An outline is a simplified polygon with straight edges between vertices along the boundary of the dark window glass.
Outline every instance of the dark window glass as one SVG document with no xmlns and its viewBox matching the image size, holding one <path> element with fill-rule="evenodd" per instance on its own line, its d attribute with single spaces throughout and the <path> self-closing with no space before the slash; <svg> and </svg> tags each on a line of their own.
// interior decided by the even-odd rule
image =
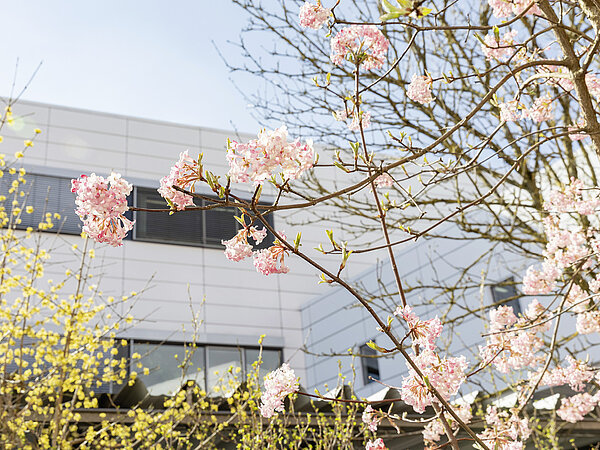
<svg viewBox="0 0 600 450">
<path fill-rule="evenodd" d="M 218 207 L 210 210 L 202 211 L 205 219 L 205 241 L 207 246 L 221 246 L 221 240 L 228 240 L 236 234 L 241 225 L 234 218 L 235 215 L 239 215 L 237 210 L 233 208 Z M 205 205 L 209 203 L 204 202 Z"/>
<path fill-rule="evenodd" d="M 176 213 L 171 215 L 167 212 L 136 212 L 135 216 L 136 222 L 134 229 L 134 239 L 144 241 L 187 244 L 190 245 L 202 245 L 203 239 L 203 225 L 202 214 L 198 211 L 190 211 Z M 162 209 L 168 208 L 167 204 L 157 191 L 153 189 L 143 188 L 136 188 L 136 203 L 139 208 Z"/>
<path fill-rule="evenodd" d="M 122 368 L 126 370 L 126 376 L 129 374 L 130 346 L 128 340 L 116 338 L 114 342 L 114 346 L 117 350 L 117 354 L 112 356 L 111 351 L 103 352 L 106 358 L 110 358 L 110 360 L 115 360 L 120 363 L 112 369 L 119 375 Z M 107 383 L 103 383 L 94 389 L 96 393 L 117 393 L 121 390 L 125 383 L 123 382 L 118 383 L 112 381 Z M 123 359 L 124 367 L 120 364 Z M 100 369 L 100 375 L 102 375 L 102 369 Z M 122 380 L 126 380 L 126 377 Z"/>
<path fill-rule="evenodd" d="M 207 347 L 207 368 L 207 392 L 211 395 L 221 396 L 232 392 L 243 381 L 241 370 L 242 367 L 243 349 L 228 347 L 211 347 Z"/>
<path fill-rule="evenodd" d="M 10 175 L 6 170 L 4 175 L 0 180 L 0 193 L 7 197 L 3 205 L 9 214 L 13 208 L 12 202 L 16 199 L 20 207 L 31 206 L 35 209 L 30 215 L 23 209 L 20 216 L 21 221 L 15 228 L 24 229 L 31 227 L 36 231 L 39 223 L 45 220 L 46 213 L 60 214 L 61 219 L 51 218 L 55 226 L 48 231 L 54 232 L 58 231 L 67 234 L 80 234 L 82 222 L 75 212 L 75 197 L 71 190 L 71 180 L 67 178 L 33 174 L 27 174 L 23 177 L 27 180 L 26 184 L 20 184 L 18 190 L 24 192 L 25 195 L 16 197 L 8 192 L 13 181 L 17 179 L 17 175 Z"/>
<path fill-rule="evenodd" d="M 273 350 L 263 349 L 262 354 L 262 363 L 259 369 L 259 379 L 262 384 L 265 375 L 266 376 L 270 372 L 278 368 L 281 364 L 281 352 L 278 350 Z M 259 354 L 259 349 L 245 349 L 246 369 L 246 373 L 250 373 L 255 370 L 253 364 L 258 360 Z"/>
<path fill-rule="evenodd" d="M 134 240 L 222 248 L 221 241 L 231 239 L 242 226 L 233 218 L 240 215 L 238 208 L 228 207 L 218 207 L 207 210 L 180 212 L 171 215 L 167 212 L 143 212 L 139 211 L 135 213 L 136 224 L 134 228 Z M 155 189 L 137 187 L 136 192 L 136 206 L 141 208 L 158 209 L 168 208 L 168 204 Z M 273 243 L 273 237 L 269 233 L 261 245 L 254 247 L 259 249 L 268 247 Z M 195 204 L 205 206 L 210 203 L 196 199 Z M 269 224 L 273 226 L 272 216 L 268 216 Z"/>
<path fill-rule="evenodd" d="M 361 357 L 361 361 L 363 376 L 363 381 L 365 385 L 375 381 L 372 379 L 379 380 L 380 378 L 380 374 L 378 360 L 376 351 L 369 347 L 365 344 L 360 347 L 359 350 Z"/>
<path fill-rule="evenodd" d="M 521 308 L 518 296 L 518 294 L 512 277 L 504 281 L 495 285 L 491 286 L 491 291 L 494 304 L 496 307 L 502 305 L 514 307 L 513 308 L 514 315 L 521 312 Z"/>
<path fill-rule="evenodd" d="M 204 348 L 187 346 L 180 344 L 158 344 L 133 342 L 133 352 L 139 354 L 141 359 L 131 359 L 131 370 L 136 371 L 151 395 L 170 395 L 178 391 L 186 381 L 193 380 L 203 389 L 205 384 L 205 367 Z M 143 374 L 143 367 L 149 370 L 148 375 Z"/>
</svg>

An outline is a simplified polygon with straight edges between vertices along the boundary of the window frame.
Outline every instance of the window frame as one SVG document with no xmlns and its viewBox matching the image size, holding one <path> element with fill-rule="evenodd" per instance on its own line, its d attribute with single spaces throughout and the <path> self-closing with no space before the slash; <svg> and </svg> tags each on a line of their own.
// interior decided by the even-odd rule
<svg viewBox="0 0 600 450">
<path fill-rule="evenodd" d="M 379 357 L 369 357 L 372 356 L 377 356 L 377 352 L 371 348 L 365 343 L 359 347 L 359 351 L 361 362 L 361 367 L 363 378 L 363 383 L 365 386 L 377 382 L 374 380 L 381 380 L 381 370 L 379 366 Z M 375 377 L 370 369 L 376 369 L 377 373 L 377 377 Z M 370 379 L 369 376 L 373 376 L 374 379 Z M 374 363 L 375 367 L 371 367 Z"/>
<path fill-rule="evenodd" d="M 523 312 L 520 301 L 522 295 L 518 292 L 514 278 L 511 276 L 497 283 L 490 285 L 490 291 L 493 303 L 492 307 L 496 308 L 500 306 L 511 306 L 515 315 Z M 511 295 L 503 296 L 497 291 L 497 288 L 503 288 L 508 290 L 512 289 L 514 291 L 508 293 Z M 512 300 L 505 301 L 505 300 L 510 298 Z"/>
<path fill-rule="evenodd" d="M 202 230 L 202 242 L 178 241 L 166 241 L 158 237 L 154 238 L 150 237 L 140 237 L 138 233 L 139 227 L 134 226 L 131 236 L 132 241 L 145 242 L 159 244 L 175 245 L 191 247 L 219 249 L 223 249 L 223 245 L 219 242 L 209 242 L 207 236 L 207 214 L 211 213 L 212 209 L 183 212 L 179 212 L 176 214 L 201 214 Z M 139 191 L 146 191 L 146 193 L 156 193 L 157 197 L 162 199 L 155 189 L 144 186 L 134 186 L 133 197 L 134 204 L 138 207 L 146 207 L 139 204 Z M 273 237 L 269 231 L 267 236 L 260 245 L 254 245 L 255 250 L 269 247 L 273 241 Z M 235 233 L 242 227 L 232 216 L 239 215 L 239 210 L 235 207 L 221 207 L 232 210 L 231 218 L 235 226 Z M 140 214 L 161 214 L 151 212 L 135 211 L 133 217 L 137 222 Z M 265 216 L 271 227 L 275 228 L 274 219 L 274 215 L 272 214 Z M 224 236 L 219 240 L 226 240 L 231 239 L 234 235 L 230 236 Z M 168 206 L 166 200 L 164 203 L 166 209 Z M 201 200 L 203 207 L 205 201 Z M 216 200 L 218 197 L 211 197 Z"/>
<path fill-rule="evenodd" d="M 246 350 L 255 350 L 259 351 L 261 347 L 254 345 L 237 345 L 214 343 L 196 343 L 195 348 L 202 348 L 204 353 L 203 362 L 203 386 L 200 388 L 206 390 L 208 387 L 208 378 L 209 348 L 237 350 L 241 357 L 240 362 L 241 372 L 244 377 L 247 375 L 247 359 Z M 128 355 L 127 369 L 129 374 L 132 370 L 137 372 L 139 378 L 143 381 L 144 375 L 140 373 L 134 365 L 141 361 L 132 357 L 137 350 L 135 348 L 136 344 L 151 345 L 158 348 L 164 345 L 179 345 L 182 349 L 187 346 L 191 346 L 193 342 L 181 341 L 160 341 L 149 339 L 123 338 L 115 338 L 118 340 L 123 340 L 127 341 Z M 263 346 L 262 351 L 274 351 L 278 352 L 278 367 L 280 367 L 283 361 L 283 347 Z"/>
</svg>

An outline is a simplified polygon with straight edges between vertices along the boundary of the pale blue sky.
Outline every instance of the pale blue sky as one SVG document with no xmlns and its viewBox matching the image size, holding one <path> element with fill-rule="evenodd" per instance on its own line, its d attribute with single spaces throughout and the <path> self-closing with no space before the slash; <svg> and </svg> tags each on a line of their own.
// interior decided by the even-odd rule
<svg viewBox="0 0 600 450">
<path fill-rule="evenodd" d="M 22 87 L 41 60 L 42 66 L 23 98 L 36 101 L 202 126 L 239 130 L 254 133 L 259 125 L 251 116 L 249 107 L 229 79 L 230 75 L 213 46 L 212 39 L 230 58 L 235 58 L 235 50 L 226 44 L 227 40 L 236 40 L 245 22 L 244 12 L 226 0 L 112 0 L 92 1 L 70 0 L 15 0 L 2 2 L 2 38 L 0 42 L 0 95 L 8 96 L 17 59 L 19 63 L 17 86 Z M 245 80 L 244 89 L 254 90 L 258 85 Z"/>
</svg>

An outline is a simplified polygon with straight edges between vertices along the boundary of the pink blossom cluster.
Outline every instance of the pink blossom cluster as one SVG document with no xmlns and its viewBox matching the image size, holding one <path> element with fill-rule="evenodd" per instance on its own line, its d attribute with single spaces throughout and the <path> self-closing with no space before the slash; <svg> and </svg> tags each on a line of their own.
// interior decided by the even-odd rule
<svg viewBox="0 0 600 450">
<path fill-rule="evenodd" d="M 481 45 L 482 51 L 487 60 L 491 61 L 495 60 L 505 61 L 515 53 L 515 44 L 514 40 L 519 31 L 515 30 L 510 30 L 502 35 L 498 40 L 493 33 L 485 36 L 484 41 Z"/>
<path fill-rule="evenodd" d="M 516 121 L 520 119 L 519 106 L 519 102 L 516 100 L 510 100 L 512 101 L 505 102 L 498 105 L 500 109 L 500 120 L 508 122 L 512 121 Z"/>
<path fill-rule="evenodd" d="M 576 212 L 583 215 L 590 215 L 595 213 L 597 208 L 600 207 L 600 200 L 596 197 L 588 197 L 584 198 L 584 182 L 575 178 L 571 178 L 570 184 L 559 190 L 555 189 L 550 192 L 548 200 L 543 205 L 544 209 L 552 213 Z"/>
<path fill-rule="evenodd" d="M 552 291 L 556 286 L 556 279 L 561 275 L 561 271 L 557 269 L 554 265 L 549 262 L 544 262 L 542 266 L 542 270 L 540 271 L 531 266 L 527 270 L 523 280 L 523 292 L 528 295 L 542 294 L 546 294 Z"/>
<path fill-rule="evenodd" d="M 600 80 L 595 74 L 589 73 L 587 73 L 585 78 L 586 84 L 591 95 L 595 97 L 596 99 L 600 99 Z"/>
<path fill-rule="evenodd" d="M 513 100 L 498 104 L 500 111 L 500 120 L 508 122 L 511 121 L 517 121 L 521 119 L 530 119 L 539 123 L 554 119 L 553 108 L 553 97 L 547 93 L 545 95 L 535 100 L 530 108 L 523 107 L 517 100 Z M 520 107 L 523 110 L 519 111 Z"/>
<path fill-rule="evenodd" d="M 568 367 L 557 367 L 550 371 L 545 373 L 541 381 L 541 385 L 548 386 L 559 386 L 567 384 L 575 391 L 582 391 L 585 386 L 594 376 L 594 370 L 584 362 L 577 360 L 569 355 L 567 355 Z"/>
<path fill-rule="evenodd" d="M 114 172 L 106 179 L 93 173 L 89 176 L 83 175 L 78 179 L 73 179 L 71 191 L 77 195 L 75 202 L 77 206 L 76 212 L 83 222 L 83 231 L 96 241 L 114 246 L 120 246 L 128 231 L 132 230 L 134 222 L 126 218 L 123 214 L 128 210 L 127 201 L 127 196 L 131 193 L 133 186 L 123 179 L 121 175 Z"/>
<path fill-rule="evenodd" d="M 370 440 L 366 443 L 365 450 L 387 450 L 387 448 L 382 438 L 378 438 L 374 441 Z"/>
<path fill-rule="evenodd" d="M 432 81 L 431 76 L 421 76 L 414 74 L 409 85 L 407 89 L 407 94 L 408 98 L 414 101 L 425 105 L 435 101 L 431 91 Z"/>
<path fill-rule="evenodd" d="M 440 418 L 436 418 L 436 419 L 426 424 L 422 433 L 426 446 L 434 448 L 438 446 L 433 444 L 441 439 L 440 438 L 444 435 L 445 430 Z M 465 424 L 471 423 L 472 415 L 471 406 L 467 404 L 465 404 L 454 407 L 454 411 Z M 458 430 L 459 426 L 448 413 L 445 416 L 448 421 L 450 426 L 454 431 Z"/>
<path fill-rule="evenodd" d="M 513 14 L 518 15 L 522 13 L 532 2 L 529 0 L 488 0 L 489 5 L 492 7 L 494 16 L 498 18 L 506 18 Z M 526 14 L 531 14 L 542 15 L 541 11 L 538 6 L 534 4 L 526 11 Z"/>
<path fill-rule="evenodd" d="M 306 2 L 301 6 L 299 14 L 299 22 L 302 27 L 314 29 L 316 30 L 321 29 L 328 19 L 331 14 L 331 9 L 325 8 L 321 5 L 320 0 L 318 0 L 316 5 Z"/>
<path fill-rule="evenodd" d="M 368 405 L 363 412 L 362 417 L 362 422 L 366 424 L 368 428 L 371 432 L 376 432 L 378 426 L 382 418 L 378 416 L 377 412 L 373 409 L 371 405 Z"/>
<path fill-rule="evenodd" d="M 383 173 L 374 180 L 375 185 L 379 188 L 388 188 L 393 186 L 394 184 L 394 179 L 387 173 Z"/>
<path fill-rule="evenodd" d="M 523 281 L 523 292 L 529 295 L 548 294 L 553 290 L 565 270 L 576 266 L 584 270 L 590 268 L 593 262 L 592 256 L 600 253 L 600 241 L 597 231 L 590 229 L 584 231 L 581 227 L 573 226 L 572 221 L 561 219 L 561 214 L 578 214 L 582 216 L 594 215 L 600 206 L 600 201 L 596 196 L 588 195 L 583 182 L 572 177 L 570 184 L 559 190 L 553 190 L 543 207 L 551 214 L 543 220 L 547 242 L 541 271 L 529 267 Z M 596 310 L 593 301 L 600 289 L 600 273 L 587 282 L 590 293 L 576 284 L 570 284 L 564 303 L 565 307 L 576 314 L 576 330 L 581 334 L 600 333 L 600 311 Z"/>
<path fill-rule="evenodd" d="M 545 233 L 548 241 L 544 253 L 544 258 L 561 270 L 571 266 L 576 263 L 580 263 L 585 261 L 589 254 L 588 244 L 589 240 L 584 231 L 579 227 L 568 227 L 564 230 L 556 218 L 549 216 L 544 219 L 544 223 Z M 583 265 L 583 269 L 587 268 L 591 260 Z"/>
<path fill-rule="evenodd" d="M 401 307 L 403 306 L 399 306 L 393 314 L 405 320 L 410 331 L 414 343 L 422 346 L 427 349 L 432 350 L 436 348 L 435 340 L 440 336 L 443 329 L 443 325 L 438 317 L 424 321 L 419 318 L 413 311 L 412 306 Z"/>
<path fill-rule="evenodd" d="M 585 139 L 589 137 L 589 134 L 578 130 L 585 128 L 587 124 L 584 117 L 580 116 L 577 121 L 576 125 L 568 128 L 569 134 L 569 138 L 573 141 L 577 141 Z"/>
<path fill-rule="evenodd" d="M 570 288 L 565 301 L 565 306 L 574 311 L 579 313 L 584 312 L 587 308 L 586 304 L 590 298 L 585 291 L 578 285 L 574 284 Z"/>
<path fill-rule="evenodd" d="M 488 406 L 486 412 L 485 419 L 487 426 L 482 433 L 477 435 L 488 447 L 500 450 L 513 450 L 524 449 L 524 443 L 528 438 L 531 433 L 527 418 L 520 419 L 514 414 L 504 411 L 500 411 L 494 406 Z"/>
<path fill-rule="evenodd" d="M 258 246 L 266 236 L 267 232 L 264 228 L 259 230 L 254 227 L 246 227 L 242 228 L 231 240 L 223 240 L 222 244 L 226 246 L 225 252 L 225 256 L 232 261 L 238 262 L 252 256 L 254 265 L 257 271 L 264 275 L 288 273 L 289 269 L 284 262 L 284 258 L 288 255 L 288 250 L 280 241 L 276 239 L 272 246 L 266 249 L 262 249 L 254 251 L 252 245 L 247 241 L 250 236 Z M 285 233 L 279 232 L 283 239 L 286 239 Z"/>
<path fill-rule="evenodd" d="M 331 53 L 330 58 L 334 64 L 341 66 L 346 57 L 365 70 L 379 69 L 383 66 L 389 46 L 389 41 L 375 25 L 351 25 L 351 26 L 343 28 L 331 39 Z"/>
<path fill-rule="evenodd" d="M 277 274 L 284 274 L 289 272 L 289 267 L 285 266 L 284 259 L 287 253 L 287 249 L 281 244 L 274 244 L 274 245 L 266 249 L 259 250 L 254 253 L 253 260 L 256 270 L 264 275 Z"/>
<path fill-rule="evenodd" d="M 428 380 L 430 385 L 437 390 L 440 395 L 446 400 L 457 393 L 459 388 L 465 379 L 465 370 L 467 366 L 467 362 L 465 356 L 442 358 L 432 350 L 426 349 L 418 355 L 413 355 L 412 358 L 423 374 Z M 419 413 L 423 413 L 426 407 L 431 405 L 436 400 L 423 379 L 417 374 L 413 368 L 409 366 L 409 375 L 403 378 L 401 393 L 401 397 L 404 402 L 412 406 L 415 412 Z"/>
<path fill-rule="evenodd" d="M 281 367 L 270 373 L 264 378 L 264 391 L 261 397 L 261 402 L 260 409 L 262 417 L 270 418 L 277 412 L 284 412 L 284 406 L 283 401 L 287 395 L 298 391 L 299 387 L 299 383 L 294 372 L 286 362 Z"/>
<path fill-rule="evenodd" d="M 535 353 L 543 346 L 543 339 L 537 335 L 547 330 L 550 325 L 544 313 L 544 308 L 534 299 L 520 319 L 515 316 L 511 306 L 500 306 L 490 312 L 490 334 L 487 338 L 486 345 L 479 348 L 482 365 L 493 363 L 500 372 L 507 373 L 511 370 L 517 370 L 527 367 L 535 367 L 543 358 Z"/>
<path fill-rule="evenodd" d="M 523 292 L 528 295 L 547 294 L 555 288 L 557 279 L 561 276 L 564 269 L 569 267 L 575 263 L 585 263 L 582 268 L 587 268 L 591 262 L 589 258 L 590 251 L 588 246 L 589 240 L 580 227 L 571 227 L 571 229 L 562 229 L 558 220 L 554 216 L 549 216 L 544 219 L 544 228 L 548 243 L 543 254 L 544 258 L 541 272 L 530 266 L 523 280 Z M 585 202 L 579 205 L 569 204 L 566 196 L 561 198 L 555 194 L 551 199 L 552 205 L 562 208 L 568 208 L 572 205 L 584 210 L 592 207 Z"/>
<path fill-rule="evenodd" d="M 171 202 L 177 210 L 183 210 L 187 206 L 194 206 L 193 197 L 187 194 L 180 192 L 172 187 L 175 186 L 193 192 L 195 182 L 202 179 L 202 169 L 198 162 L 191 158 L 187 151 L 180 153 L 179 159 L 174 166 L 172 166 L 168 175 L 160 179 L 160 187 L 158 191 L 161 196 Z"/>
<path fill-rule="evenodd" d="M 412 356 L 412 359 L 428 382 L 444 399 L 448 399 L 457 393 L 460 386 L 465 380 L 465 371 L 467 363 L 465 356 L 442 358 L 435 352 L 436 346 L 435 341 L 441 334 L 443 327 L 438 317 L 427 320 L 421 320 L 414 312 L 411 306 L 399 306 L 393 314 L 406 321 L 413 344 L 420 346 L 420 353 Z M 416 413 L 421 413 L 436 400 L 424 379 L 409 365 L 409 374 L 402 380 L 401 397 L 404 402 L 412 406 Z"/>
<path fill-rule="evenodd" d="M 552 65 L 542 66 L 541 70 L 545 72 L 549 72 L 551 75 L 548 76 L 548 84 L 555 86 L 559 86 L 563 89 L 568 92 L 574 89 L 574 83 L 571 75 L 565 67 L 561 66 Z M 553 76 L 552 74 L 557 74 L 557 76 Z"/>
<path fill-rule="evenodd" d="M 348 118 L 352 118 L 351 122 L 347 124 L 349 130 L 356 131 L 360 130 L 361 124 L 364 131 L 370 127 L 371 114 L 367 111 L 361 112 L 361 120 L 359 121 L 354 109 L 350 113 L 345 109 L 342 110 L 338 110 L 333 113 L 335 120 L 340 121 L 346 122 Z"/>
<path fill-rule="evenodd" d="M 577 394 L 571 397 L 561 399 L 561 405 L 556 414 L 562 419 L 568 422 L 575 423 L 584 419 L 584 416 L 591 412 L 596 406 L 600 400 L 600 396 L 598 393 L 593 396 L 586 392 L 585 393 Z"/>
<path fill-rule="evenodd" d="M 545 95 L 536 99 L 530 108 L 523 110 L 522 115 L 522 119 L 530 119 L 534 121 L 539 123 L 550 120 L 554 118 L 553 110 L 552 97 L 548 92 Z"/>
<path fill-rule="evenodd" d="M 548 72 L 559 74 L 555 77 L 549 76 L 549 84 L 559 86 L 567 92 L 574 90 L 575 86 L 572 76 L 568 70 L 561 66 L 545 66 L 544 70 Z M 600 80 L 594 73 L 587 73 L 585 77 L 586 84 L 589 91 L 592 96 L 600 100 Z"/>
<path fill-rule="evenodd" d="M 579 334 L 585 334 L 600 333 L 600 311 L 588 311 L 577 314 L 576 330 Z"/>
<path fill-rule="evenodd" d="M 274 131 L 261 130 L 258 135 L 258 139 L 251 140 L 247 143 L 240 143 L 233 141 L 228 142 L 227 158 L 230 166 L 229 175 L 233 182 L 246 183 L 252 181 L 256 187 L 279 172 L 285 179 L 292 180 L 298 178 L 305 171 L 313 166 L 314 157 L 313 142 L 309 140 L 302 144 L 298 139 L 293 142 L 288 142 L 288 134 L 286 126 L 282 126 Z"/>
<path fill-rule="evenodd" d="M 260 244 L 266 236 L 267 232 L 265 228 L 259 230 L 255 227 L 244 227 L 238 231 L 238 233 L 231 239 L 226 241 L 224 240 L 220 242 L 226 246 L 225 255 L 228 259 L 237 262 L 253 255 L 253 247 L 248 241 L 249 235 L 255 241 L 256 245 Z"/>
</svg>

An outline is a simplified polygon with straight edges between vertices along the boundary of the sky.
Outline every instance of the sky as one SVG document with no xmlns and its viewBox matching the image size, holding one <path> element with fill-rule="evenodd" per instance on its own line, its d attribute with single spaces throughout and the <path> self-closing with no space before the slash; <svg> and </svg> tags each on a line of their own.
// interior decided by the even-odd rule
<svg viewBox="0 0 600 450">
<path fill-rule="evenodd" d="M 251 117 L 251 107 L 234 85 L 229 72 L 214 46 L 213 42 L 228 59 L 235 60 L 237 54 L 234 46 L 226 42 L 236 40 L 246 21 L 244 11 L 227 0 L 105 0 L 101 1 L 61 0 L 6 1 L 2 4 L 3 28 L 0 43 L 0 96 L 9 96 L 18 61 L 15 92 L 25 85 L 41 61 L 41 67 L 21 98 L 34 101 L 186 124 L 255 133 L 260 124 Z M 248 91 L 257 90 L 258 82 L 245 79 L 241 87 Z"/>
</svg>

